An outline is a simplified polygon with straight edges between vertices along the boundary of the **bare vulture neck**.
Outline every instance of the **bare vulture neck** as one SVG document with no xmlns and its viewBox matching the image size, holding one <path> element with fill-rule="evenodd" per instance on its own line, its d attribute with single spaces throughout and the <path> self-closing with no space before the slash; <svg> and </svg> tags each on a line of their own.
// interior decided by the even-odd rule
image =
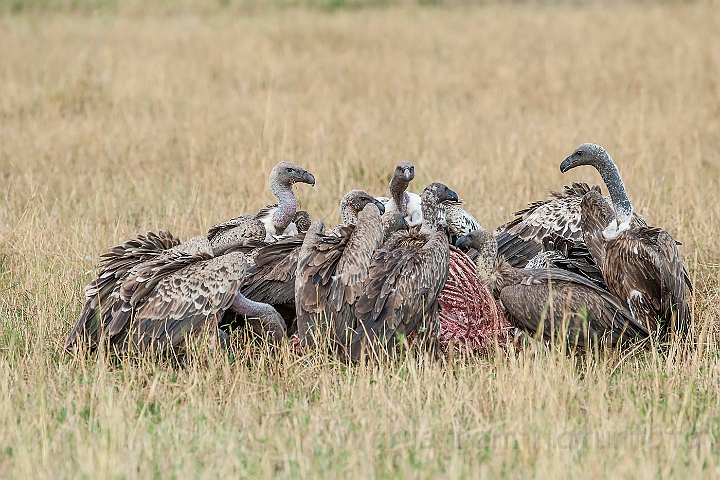
<svg viewBox="0 0 720 480">
<path fill-rule="evenodd" d="M 426 191 L 421 197 L 421 207 L 423 218 L 423 222 L 421 230 L 425 233 L 433 233 L 437 232 L 440 224 L 444 219 L 444 209 L 439 204 L 437 197 L 433 194 Z"/>
<path fill-rule="evenodd" d="M 394 176 L 390 183 L 390 192 L 399 212 L 406 216 L 407 212 L 408 195 L 406 194 L 406 190 L 409 184 L 403 177 Z"/>
<path fill-rule="evenodd" d="M 633 210 L 633 207 L 628 196 L 623 182 L 617 167 L 609 155 L 606 155 L 601 163 L 596 167 L 610 193 L 611 198 L 617 217 L 618 223 L 622 223 L 629 220 Z"/>
<path fill-rule="evenodd" d="M 254 301 L 247 298 L 241 294 L 237 293 L 231 306 L 232 310 L 239 314 L 255 318 L 267 318 L 275 314 L 276 310 L 268 304 Z"/>
<path fill-rule="evenodd" d="M 340 209 L 341 217 L 343 225 L 356 225 L 358 221 L 358 215 L 357 213 L 348 200 L 344 198 L 341 202 Z"/>
<path fill-rule="evenodd" d="M 276 179 L 271 179 L 270 183 L 271 189 L 278 202 L 278 209 L 273 213 L 272 221 L 278 232 L 283 232 L 292 221 L 295 215 L 297 207 L 297 201 L 292 190 L 292 186 L 288 186 L 281 183 Z"/>
</svg>

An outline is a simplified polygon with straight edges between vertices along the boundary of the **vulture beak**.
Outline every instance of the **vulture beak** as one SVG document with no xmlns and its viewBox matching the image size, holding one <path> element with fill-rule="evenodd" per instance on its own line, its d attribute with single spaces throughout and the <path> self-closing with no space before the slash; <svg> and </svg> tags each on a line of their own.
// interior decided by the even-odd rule
<svg viewBox="0 0 720 480">
<path fill-rule="evenodd" d="M 447 197 L 446 200 L 450 200 L 455 202 L 459 202 L 459 198 L 456 192 L 448 188 L 447 192 L 446 193 Z"/>
<path fill-rule="evenodd" d="M 466 242 L 467 238 L 466 234 L 465 236 L 460 237 L 456 240 L 455 245 L 458 248 L 462 248 L 463 244 Z"/>
<path fill-rule="evenodd" d="M 304 169 L 301 173 L 301 182 L 309 184 L 314 187 L 315 185 L 315 179 L 313 175 L 309 172 L 305 170 Z"/>
<path fill-rule="evenodd" d="M 409 229 L 409 224 L 406 218 L 403 217 L 403 225 L 406 230 Z"/>
<path fill-rule="evenodd" d="M 560 165 L 560 169 L 561 173 L 565 173 L 569 170 L 575 167 L 577 165 L 573 165 L 573 157 L 569 155 Z"/>
<path fill-rule="evenodd" d="M 385 212 L 385 206 L 379 200 L 375 199 L 374 198 L 373 202 L 377 207 L 379 210 L 381 215 L 383 215 Z"/>
<path fill-rule="evenodd" d="M 410 181 L 414 178 L 414 174 L 411 172 L 410 168 L 407 167 L 403 169 L 403 176 L 406 181 Z"/>
</svg>

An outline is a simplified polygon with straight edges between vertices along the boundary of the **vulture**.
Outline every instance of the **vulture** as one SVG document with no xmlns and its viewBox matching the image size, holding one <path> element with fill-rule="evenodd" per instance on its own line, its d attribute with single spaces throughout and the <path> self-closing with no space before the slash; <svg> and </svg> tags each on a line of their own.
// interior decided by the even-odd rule
<svg viewBox="0 0 720 480">
<path fill-rule="evenodd" d="M 509 321 L 516 327 L 532 335 L 538 334 L 545 340 L 562 337 L 571 347 L 587 348 L 598 342 L 614 347 L 645 338 L 649 335 L 646 326 L 635 318 L 619 298 L 586 278 L 569 271 L 555 268 L 530 269 L 513 267 L 504 257 L 497 255 L 497 239 L 491 232 L 481 229 L 460 238 L 457 243 L 457 247 L 477 249 L 479 253 L 481 271 L 492 263 L 492 267 L 486 273 L 494 295 L 498 298 Z"/>
<path fill-rule="evenodd" d="M 481 226 L 477 220 L 468 212 L 462 206 L 464 202 L 447 201 L 440 204 L 444 223 L 449 237 L 449 241 L 452 245 L 459 237 L 466 235 L 472 231 L 479 229 Z"/>
<path fill-rule="evenodd" d="M 412 227 L 421 225 L 423 221 L 420 195 L 406 191 L 410 181 L 414 180 L 414 165 L 408 161 L 402 161 L 397 166 L 395 170 L 389 186 L 391 197 L 378 197 L 377 199 L 384 204 L 386 212 L 393 212 L 397 211 L 403 214 L 408 223 Z"/>
<path fill-rule="evenodd" d="M 574 240 L 562 237 L 553 232 L 543 238 L 542 251 L 530 260 L 525 267 L 529 269 L 546 268 L 560 268 L 583 276 L 601 288 L 607 289 L 600 269 L 583 240 Z"/>
<path fill-rule="evenodd" d="M 383 224 L 381 216 L 385 211 L 382 203 L 362 190 L 353 190 L 344 196 L 341 202 L 342 224 L 326 234 L 323 220 L 314 221 L 297 253 L 297 267 L 294 285 L 298 335 L 302 345 L 314 345 L 327 338 L 333 350 L 344 356 L 354 325 L 353 305 L 361 294 L 370 263 L 376 250 L 383 242 Z"/>
<path fill-rule="evenodd" d="M 150 232 L 110 249 L 105 255 L 100 275 L 86 289 L 87 302 L 75 327 L 66 341 L 66 349 L 84 342 L 93 348 L 103 341 L 107 341 L 115 353 L 140 352 L 150 351 L 159 353 L 182 348 L 187 337 L 208 334 L 216 338 L 223 335 L 218 328 L 218 320 L 228 310 L 259 319 L 261 328 L 273 343 L 280 341 L 285 336 L 285 324 L 281 316 L 269 305 L 248 300 L 239 291 L 246 274 L 247 262 L 242 245 L 216 256 L 207 237 L 196 237 L 183 243 L 167 232 L 154 233 Z"/>
<path fill-rule="evenodd" d="M 458 201 L 457 194 L 442 183 L 434 183 L 425 188 L 422 194 L 422 204 L 423 223 L 421 227 L 411 227 L 408 232 L 399 232 L 392 235 L 372 257 L 364 284 L 357 287 L 360 291 L 354 310 L 357 323 L 351 342 L 351 358 L 356 361 L 366 353 L 374 358 L 392 352 L 395 346 L 407 336 L 415 333 L 432 345 L 439 333 L 438 318 L 438 295 L 443 288 L 448 274 L 449 260 L 449 247 L 447 237 L 440 227 L 440 203 L 448 200 Z"/>
<path fill-rule="evenodd" d="M 255 265 L 249 269 L 248 276 L 241 290 L 242 294 L 253 300 L 270 304 L 279 311 L 287 323 L 289 336 L 297 332 L 295 297 L 295 279 L 300 249 L 306 236 L 302 233 L 294 237 L 283 237 L 276 242 L 260 249 L 254 259 Z M 347 201 L 342 202 L 341 215 L 351 225 L 355 224 L 359 210 L 367 200 L 361 201 L 360 197 L 371 198 L 366 194 L 355 191 L 347 195 L 354 197 L 354 202 Z M 384 213 L 381 219 L 383 235 L 384 239 L 393 233 L 401 229 L 407 229 L 407 223 L 399 212 Z M 234 315 L 226 320 L 230 325 L 235 320 Z"/>
<path fill-rule="evenodd" d="M 410 161 L 402 161 L 397 166 L 390 183 L 390 188 L 391 197 L 377 197 L 384 205 L 388 213 L 398 211 L 404 215 L 410 227 L 421 225 L 423 221 L 421 201 L 421 196 L 406 191 L 410 181 L 415 177 L 414 166 Z M 440 203 L 440 224 L 447 230 L 451 244 L 460 236 L 464 235 L 481 226 L 474 217 L 462 208 L 463 202 L 450 200 Z"/>
<path fill-rule="evenodd" d="M 598 192 L 588 192 L 581 201 L 582 227 L 585 242 L 595 261 L 599 266 L 609 290 L 623 300 L 636 320 L 643 323 L 651 332 L 659 334 L 661 340 L 666 340 L 670 334 L 686 335 L 690 328 L 690 311 L 687 301 L 687 291 L 692 288 L 687 272 L 677 247 L 677 243 L 669 233 L 662 229 L 634 220 L 634 211 L 616 165 L 604 148 L 594 144 L 582 144 L 559 166 L 563 173 L 578 166 L 587 165 L 595 167 L 601 175 L 610 192 L 614 209 L 610 207 Z"/>
<path fill-rule="evenodd" d="M 494 232 L 498 243 L 498 254 L 502 256 L 513 266 L 521 268 L 542 251 L 545 239 L 557 236 L 566 239 L 582 241 L 583 237 L 580 224 L 580 203 L 584 195 L 592 190 L 600 192 L 600 187 L 596 185 L 592 186 L 585 183 L 573 183 L 568 186 L 564 186 L 562 192 L 549 191 L 548 199 L 530 203 L 527 208 L 514 213 L 516 218 L 496 228 Z"/>
<path fill-rule="evenodd" d="M 215 225 L 210 228 L 207 236 L 213 248 L 236 245 L 240 241 L 251 240 L 269 242 L 273 241 L 275 235 L 292 234 L 301 230 L 296 223 L 307 223 L 309 217 L 306 212 L 298 215 L 297 208 L 297 201 L 291 187 L 296 183 L 305 183 L 315 186 L 315 178 L 310 172 L 290 162 L 280 162 L 271 170 L 269 183 L 272 191 L 279 203 L 262 209 L 256 214 L 244 215 Z"/>
<path fill-rule="evenodd" d="M 458 353 L 482 353 L 490 350 L 496 345 L 505 346 L 511 338 L 512 325 L 507 321 L 491 291 L 480 276 L 478 268 L 470 257 L 454 246 L 450 244 L 448 276 L 444 287 L 437 298 L 440 308 L 439 318 L 440 330 L 439 342 L 442 349 L 447 351 L 452 348 Z"/>
</svg>

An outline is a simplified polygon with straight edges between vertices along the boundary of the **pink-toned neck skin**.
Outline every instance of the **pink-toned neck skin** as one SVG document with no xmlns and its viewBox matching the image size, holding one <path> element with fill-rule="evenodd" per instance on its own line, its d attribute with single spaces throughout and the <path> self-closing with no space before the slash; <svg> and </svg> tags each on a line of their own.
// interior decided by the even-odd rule
<svg viewBox="0 0 720 480">
<path fill-rule="evenodd" d="M 292 185 L 286 185 L 274 179 L 270 181 L 271 190 L 278 201 L 278 207 L 272 217 L 272 222 L 277 232 L 283 232 L 292 221 L 295 215 L 297 207 L 297 201 L 292 190 Z"/>
<path fill-rule="evenodd" d="M 265 303 L 257 302 L 251 300 L 239 293 L 237 293 L 231 306 L 232 310 L 239 314 L 248 316 L 249 317 L 255 317 L 262 318 L 269 315 L 271 315 L 276 311 L 273 307 Z"/>
</svg>

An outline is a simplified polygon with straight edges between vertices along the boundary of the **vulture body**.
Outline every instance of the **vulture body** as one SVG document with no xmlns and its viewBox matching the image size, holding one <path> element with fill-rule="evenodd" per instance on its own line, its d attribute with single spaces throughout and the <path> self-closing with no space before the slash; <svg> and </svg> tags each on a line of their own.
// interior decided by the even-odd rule
<svg viewBox="0 0 720 480">
<path fill-rule="evenodd" d="M 692 287 L 675 240 L 663 229 L 632 221 L 633 208 L 614 162 L 602 147 L 592 144 L 583 144 L 561 164 L 562 172 L 581 165 L 591 165 L 598 169 L 607 183 L 612 183 L 619 193 L 617 199 L 613 198 L 615 209 L 610 209 L 597 192 L 589 192 L 582 200 L 582 225 L 585 241 L 590 252 L 599 266 L 608 289 L 622 299 L 637 320 L 643 323 L 652 333 L 659 333 L 661 339 L 666 340 L 672 334 L 686 335 L 689 331 L 691 319 L 686 294 Z"/>
<path fill-rule="evenodd" d="M 361 292 L 375 250 L 382 244 L 383 236 L 381 214 L 385 212 L 382 203 L 363 191 L 354 190 L 345 195 L 341 203 L 341 215 L 344 223 L 326 234 L 324 223 L 320 220 L 314 222 L 306 234 L 304 241 L 298 252 L 297 269 L 295 281 L 295 301 L 299 339 L 302 344 L 314 345 L 328 338 L 333 349 L 343 354 L 355 325 L 352 308 Z"/>
<path fill-rule="evenodd" d="M 485 252 L 486 266 L 491 258 L 496 258 L 489 273 L 490 283 L 494 294 L 500 301 L 509 321 L 518 328 L 532 335 L 540 334 L 544 340 L 561 339 L 574 347 L 587 348 L 598 342 L 614 347 L 647 337 L 648 331 L 644 324 L 636 320 L 618 297 L 596 285 L 586 278 L 568 271 L 554 268 L 531 269 L 514 267 L 502 257 L 497 257 L 497 240 L 489 231 L 478 230 L 458 240 L 458 246 L 469 247 Z"/>
<path fill-rule="evenodd" d="M 498 246 L 498 254 L 502 256 L 513 266 L 522 268 L 532 259 L 543 250 L 543 240 L 553 235 L 567 239 L 576 240 L 582 240 L 580 203 L 584 195 L 591 190 L 601 191 L 599 186 L 590 186 L 585 183 L 573 183 L 569 186 L 564 186 L 562 192 L 549 191 L 548 199 L 530 203 L 527 208 L 513 213 L 517 218 L 496 228 L 494 233 L 497 238 Z"/>
<path fill-rule="evenodd" d="M 482 227 L 478 221 L 468 212 L 462 207 L 463 203 L 461 202 L 448 201 L 441 204 L 441 208 L 444 212 L 443 214 L 445 227 L 449 236 L 449 241 L 452 245 L 459 238 Z"/>
<path fill-rule="evenodd" d="M 233 245 L 245 239 L 252 240 L 270 242 L 274 240 L 274 236 L 284 234 L 287 230 L 289 234 L 300 230 L 296 224 L 306 222 L 306 213 L 298 215 L 297 208 L 297 201 L 291 187 L 296 183 L 306 183 L 314 186 L 315 182 L 314 176 L 306 170 L 290 162 L 280 162 L 270 172 L 270 185 L 272 191 L 279 203 L 262 209 L 256 214 L 244 215 L 212 226 L 207 235 L 214 249 L 220 246 Z"/>
<path fill-rule="evenodd" d="M 125 247 L 145 243 L 150 239 L 158 238 L 171 239 L 167 244 L 176 243 L 172 248 L 159 251 L 150 259 L 138 261 L 115 281 L 113 287 L 102 292 L 97 290 L 98 280 L 119 274 L 118 265 L 128 264 L 118 259 L 128 257 L 134 248 L 125 248 L 125 255 L 117 256 L 123 248 L 113 247 L 98 278 L 88 286 L 88 302 L 66 343 L 66 349 L 85 341 L 94 349 L 100 341 L 107 341 L 115 353 L 142 352 L 146 351 L 161 352 L 182 347 L 186 337 L 207 333 L 215 337 L 222 335 L 218 328 L 218 320 L 229 309 L 248 316 L 259 318 L 261 327 L 268 334 L 271 341 L 277 342 L 284 336 L 285 324 L 277 312 L 268 305 L 250 301 L 239 293 L 240 286 L 245 277 L 247 261 L 241 244 L 221 255 L 214 255 L 209 240 L 205 237 L 197 237 L 181 243 L 165 231 L 158 235 L 150 233 L 124 243 Z M 94 298 L 104 309 L 92 308 Z"/>
<path fill-rule="evenodd" d="M 438 317 L 438 295 L 443 288 L 448 274 L 449 258 L 449 248 L 446 234 L 438 228 L 440 203 L 449 200 L 458 201 L 457 194 L 443 184 L 433 183 L 424 190 L 422 196 L 423 223 L 422 228 L 414 227 L 407 232 L 399 232 L 390 237 L 387 241 L 375 254 L 369 267 L 369 271 L 354 309 L 358 324 L 352 337 L 351 358 L 356 361 L 364 354 L 376 357 L 391 353 L 402 338 L 415 333 L 432 344 L 437 338 L 439 332 Z"/>
<path fill-rule="evenodd" d="M 155 259 L 165 252 L 181 244 L 180 239 L 168 232 L 162 230 L 157 233 L 149 232 L 110 248 L 107 253 L 101 256 L 101 269 L 99 275 L 85 287 L 85 293 L 86 301 L 79 317 L 65 344 L 66 350 L 81 344 L 96 348 L 105 329 L 112 319 L 112 309 L 117 297 L 112 294 L 117 292 L 121 283 L 125 280 L 130 272 L 142 264 Z"/>
</svg>

